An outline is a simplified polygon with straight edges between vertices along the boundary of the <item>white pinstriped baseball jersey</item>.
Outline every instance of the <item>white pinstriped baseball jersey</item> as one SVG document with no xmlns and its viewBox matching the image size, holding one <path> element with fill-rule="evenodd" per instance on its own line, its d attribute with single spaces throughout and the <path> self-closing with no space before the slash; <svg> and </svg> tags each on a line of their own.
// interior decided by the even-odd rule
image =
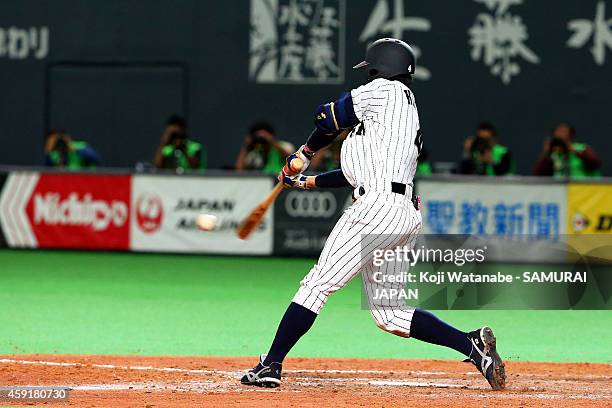
<svg viewBox="0 0 612 408">
<path fill-rule="evenodd" d="M 341 154 L 341 166 L 346 179 L 355 187 L 364 187 L 366 191 L 390 191 L 391 182 L 412 185 L 421 146 L 419 118 L 414 96 L 410 89 L 400 82 L 380 78 L 372 81 L 351 91 L 355 114 L 361 123 L 353 129 L 343 144 Z"/>
<path fill-rule="evenodd" d="M 385 331 L 408 338 L 414 309 L 407 306 L 404 301 L 393 301 L 376 298 L 375 294 L 382 290 L 399 289 L 403 285 L 390 281 L 380 282 L 373 279 L 372 253 L 376 249 L 392 249 L 402 245 L 413 249 L 422 225 L 421 215 L 411 202 L 412 188 L 408 187 L 405 194 L 392 193 L 392 182 L 412 185 L 421 145 L 418 114 L 412 91 L 400 82 L 383 79 L 377 79 L 351 91 L 355 114 L 360 121 L 343 143 L 341 154 L 341 167 L 346 178 L 355 188 L 364 187 L 365 194 L 361 195 L 344 213 L 336 224 L 327 240 L 317 263 L 302 281 L 293 301 L 318 314 L 330 295 L 344 286 L 361 271 L 364 277 L 364 289 L 367 295 L 369 307 L 376 324 Z M 385 264 L 383 273 L 398 276 L 407 270 L 406 262 L 394 262 Z"/>
</svg>

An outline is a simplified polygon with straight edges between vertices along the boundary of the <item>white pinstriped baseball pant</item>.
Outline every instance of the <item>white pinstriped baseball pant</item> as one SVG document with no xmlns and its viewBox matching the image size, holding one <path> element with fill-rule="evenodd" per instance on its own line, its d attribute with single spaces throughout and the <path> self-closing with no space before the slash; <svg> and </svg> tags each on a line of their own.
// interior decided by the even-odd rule
<svg viewBox="0 0 612 408">
<path fill-rule="evenodd" d="M 389 192 L 368 192 L 347 209 L 335 226 L 328 238 L 317 263 L 301 282 L 293 301 L 318 314 L 331 294 L 343 287 L 361 271 L 363 275 L 364 289 L 368 296 L 369 308 L 378 327 L 384 330 L 402 337 L 409 337 L 411 320 L 415 309 L 408 307 L 403 300 L 374 300 L 374 293 L 380 293 L 380 289 L 401 289 L 405 285 L 401 283 L 381 283 L 379 279 L 373 279 L 373 249 L 394 249 L 399 246 L 413 248 L 422 226 L 421 214 L 413 205 L 409 194 L 401 195 Z M 394 261 L 383 265 L 380 270 L 387 276 L 399 274 L 407 270 L 407 261 Z"/>
</svg>

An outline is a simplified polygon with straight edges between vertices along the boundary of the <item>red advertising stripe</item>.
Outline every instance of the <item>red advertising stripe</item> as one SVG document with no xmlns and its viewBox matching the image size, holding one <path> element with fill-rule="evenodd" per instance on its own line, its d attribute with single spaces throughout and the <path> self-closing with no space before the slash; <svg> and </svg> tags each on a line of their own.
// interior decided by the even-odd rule
<svg viewBox="0 0 612 408">
<path fill-rule="evenodd" d="M 126 251 L 129 247 L 131 176 L 123 175 L 41 174 L 38 182 L 27 202 L 26 213 L 33 232 L 40 248 L 122 249 Z"/>
</svg>

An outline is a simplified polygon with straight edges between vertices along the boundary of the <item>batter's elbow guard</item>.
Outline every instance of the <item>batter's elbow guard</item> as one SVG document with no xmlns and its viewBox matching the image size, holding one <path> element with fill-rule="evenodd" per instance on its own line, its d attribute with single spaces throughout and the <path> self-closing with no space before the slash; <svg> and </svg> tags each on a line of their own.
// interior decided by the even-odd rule
<svg viewBox="0 0 612 408">
<path fill-rule="evenodd" d="M 338 132 L 339 128 L 335 115 L 334 110 L 334 102 L 330 102 L 319 106 L 315 113 L 315 118 L 314 123 L 317 129 L 321 132 L 328 135 L 334 134 Z"/>
<path fill-rule="evenodd" d="M 320 105 L 315 112 L 315 125 L 318 130 L 326 134 L 330 134 L 337 135 L 341 130 L 351 128 L 356 125 L 359 121 L 354 111 L 352 99 L 350 93 L 345 93 L 336 101 Z"/>
</svg>

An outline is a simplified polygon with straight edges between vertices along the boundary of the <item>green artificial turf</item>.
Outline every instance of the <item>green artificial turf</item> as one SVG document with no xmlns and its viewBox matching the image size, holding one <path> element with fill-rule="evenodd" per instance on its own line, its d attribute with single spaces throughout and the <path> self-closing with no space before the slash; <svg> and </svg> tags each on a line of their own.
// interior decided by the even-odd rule
<svg viewBox="0 0 612 408">
<path fill-rule="evenodd" d="M 181 355 L 214 355 L 237 356 L 266 352 L 278 322 L 296 290 L 300 280 L 313 264 L 313 260 L 297 259 L 164 255 L 147 254 L 0 250 L 0 354 L 39 353 Z M 443 311 L 435 313 L 460 329 L 469 330 L 486 323 L 493 327 L 498 338 L 498 348 L 504 357 L 512 360 L 612 362 L 608 339 L 612 336 L 612 319 L 610 311 L 514 311 Z M 311 330 L 292 351 L 292 356 L 307 356 L 459 359 L 459 355 L 454 351 L 385 333 L 376 327 L 368 311 L 360 308 L 360 282 L 356 279 L 345 288 L 332 296 Z"/>
</svg>

